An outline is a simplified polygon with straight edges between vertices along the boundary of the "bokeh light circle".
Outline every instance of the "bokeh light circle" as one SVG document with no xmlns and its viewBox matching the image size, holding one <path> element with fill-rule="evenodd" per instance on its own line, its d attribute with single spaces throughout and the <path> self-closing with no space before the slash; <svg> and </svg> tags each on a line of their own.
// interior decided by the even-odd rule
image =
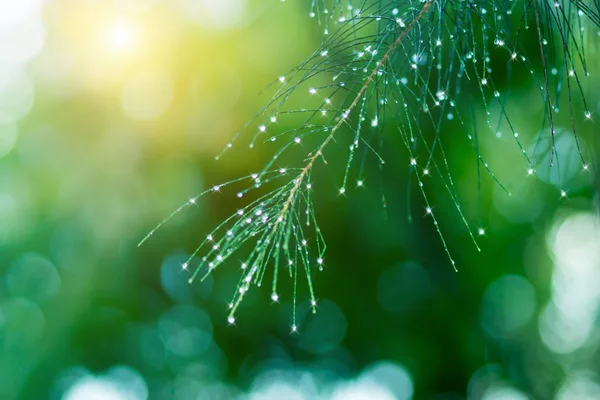
<svg viewBox="0 0 600 400">
<path fill-rule="evenodd" d="M 33 253 L 26 253 L 21 256 L 11 264 L 6 274 L 5 279 L 7 290 L 10 295 L 14 297 L 25 297 L 38 303 L 44 303 L 51 300 L 58 294 L 61 284 L 61 278 L 55 266 L 46 258 L 40 255 Z"/>
<path fill-rule="evenodd" d="M 14 121 L 7 115 L 3 113 L 0 113 L 0 159 L 6 156 L 15 146 L 17 142 L 18 134 L 18 130 L 16 125 Z"/>
<path fill-rule="evenodd" d="M 347 323 L 345 315 L 339 307 L 334 303 L 328 300 L 321 300 L 318 304 L 318 310 L 316 314 L 308 314 L 306 321 L 301 328 L 303 332 L 298 339 L 298 347 L 315 354 L 323 354 L 339 346 L 345 335 L 347 330 Z"/>
<path fill-rule="evenodd" d="M 28 114 L 34 102 L 34 88 L 29 77 L 24 74 L 21 70 L 0 65 L 0 110 L 2 110 L 4 116 L 13 120 L 18 120 Z"/>
<path fill-rule="evenodd" d="M 495 338 L 505 338 L 513 334 L 527 323 L 531 318 L 536 309 L 537 305 L 534 288 L 528 280 L 522 276 L 510 274 L 500 277 L 489 285 L 484 295 L 482 303 L 480 319 L 482 326 L 488 335 Z"/>
<path fill-rule="evenodd" d="M 380 361 L 367 366 L 361 375 L 361 380 L 371 380 L 387 388 L 394 396 L 395 400 L 408 400 L 413 397 L 414 389 L 412 378 L 407 370 L 400 364 L 390 361 Z"/>
<path fill-rule="evenodd" d="M 181 359 L 187 359 L 197 357 L 208 349 L 212 342 L 213 325 L 208 315 L 203 310 L 191 305 L 177 305 L 166 311 L 158 322 L 158 328 L 159 334 L 165 345 L 166 351 L 170 356 Z"/>
</svg>

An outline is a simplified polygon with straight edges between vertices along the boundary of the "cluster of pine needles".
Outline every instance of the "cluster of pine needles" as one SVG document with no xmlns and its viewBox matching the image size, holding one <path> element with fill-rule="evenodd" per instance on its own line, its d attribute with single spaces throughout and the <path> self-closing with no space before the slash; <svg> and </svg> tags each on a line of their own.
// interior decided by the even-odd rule
<svg viewBox="0 0 600 400">
<path fill-rule="evenodd" d="M 293 284 L 291 331 L 297 331 L 297 288 L 305 281 L 312 312 L 317 311 L 317 300 L 313 288 L 313 274 L 325 266 L 326 243 L 319 226 L 313 201 L 314 168 L 327 161 L 327 153 L 345 152 L 348 160 L 339 174 L 341 195 L 351 187 L 363 186 L 366 161 L 386 164 L 380 150 L 391 131 L 400 138 L 411 175 L 453 268 L 455 263 L 428 197 L 426 186 L 434 178 L 444 189 L 476 247 L 483 229 L 470 226 L 461 207 L 442 141 L 444 123 L 448 120 L 458 121 L 478 167 L 478 179 L 487 174 L 497 185 L 506 190 L 480 152 L 478 133 L 473 121 L 481 111 L 492 133 L 502 130 L 512 133 L 516 149 L 522 153 L 528 166 L 527 174 L 535 174 L 534 154 L 529 154 L 517 133 L 508 111 L 509 88 L 495 85 L 510 82 L 516 68 L 523 68 L 539 91 L 539 101 L 545 110 L 539 131 L 551 141 L 550 165 L 559 164 L 554 143 L 560 97 L 567 98 L 571 134 L 575 137 L 583 170 L 589 168 L 577 135 L 578 122 L 592 119 L 584 94 L 584 79 L 590 75 L 586 60 L 587 48 L 599 40 L 600 4 L 599 0 L 306 0 L 310 6 L 309 16 L 324 30 L 322 44 L 307 60 L 273 81 L 274 96 L 231 141 L 217 159 L 240 147 L 270 146 L 272 158 L 260 171 L 213 187 L 186 202 L 159 224 L 141 241 L 140 245 L 170 219 L 209 193 L 227 191 L 242 199 L 253 190 L 251 200 L 212 230 L 191 253 L 182 269 L 189 269 L 195 256 L 202 260 L 192 271 L 189 281 L 202 280 L 223 264 L 232 264 L 242 269 L 239 282 L 229 305 L 228 323 L 234 324 L 236 311 L 252 286 L 270 285 L 271 301 L 278 302 L 280 280 L 287 276 Z M 500 74 L 492 70 L 492 59 L 506 66 Z M 500 110 L 497 119 L 490 110 L 492 106 Z M 575 109 L 584 109 L 583 115 L 577 115 Z M 294 107 L 300 101 L 305 108 Z M 280 126 L 294 126 L 285 131 Z M 384 124 L 392 128 L 383 132 Z"/>
</svg>

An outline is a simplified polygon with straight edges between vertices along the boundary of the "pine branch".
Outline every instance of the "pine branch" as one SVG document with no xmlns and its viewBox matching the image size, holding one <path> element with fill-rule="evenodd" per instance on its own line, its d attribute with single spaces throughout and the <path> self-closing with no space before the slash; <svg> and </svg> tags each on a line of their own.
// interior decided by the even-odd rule
<svg viewBox="0 0 600 400">
<path fill-rule="evenodd" d="M 417 16 L 399 36 L 393 44 L 389 48 L 385 54 L 377 64 L 362 86 L 352 102 L 344 113 L 347 116 L 357 105 L 376 75 L 387 61 L 392 53 L 408 33 L 415 25 L 428 11 L 433 3 L 433 0 L 426 0 L 425 4 Z M 341 118 L 335 125 L 325 140 L 310 158 L 308 164 L 303 169 L 296 181 L 282 210 L 281 217 L 285 214 L 292 203 L 296 192 L 312 167 L 317 158 L 322 155 L 324 149 L 333 138 L 336 132 L 344 123 L 346 118 Z"/>
<path fill-rule="evenodd" d="M 268 268 L 272 268 L 271 300 L 279 302 L 278 284 L 281 271 L 286 269 L 293 286 L 292 332 L 298 330 L 296 316 L 298 273 L 302 271 L 306 278 L 312 311 L 316 313 L 317 303 L 312 282 L 312 269 L 323 270 L 326 243 L 318 225 L 312 197 L 312 174 L 318 158 L 324 158 L 324 152 L 333 142 L 350 144 L 339 195 L 345 194 L 350 176 L 357 176 L 356 187 L 363 188 L 367 156 L 374 157 L 380 167 L 386 162 L 379 149 L 383 148 L 384 125 L 393 126 L 406 151 L 411 179 L 415 179 L 427 215 L 431 218 L 450 263 L 457 269 L 428 193 L 435 180 L 456 210 L 458 217 L 478 251 L 477 237 L 486 233 L 482 226 L 472 228 L 462 208 L 443 143 L 442 126 L 447 120 L 459 124 L 478 168 L 478 189 L 484 174 L 507 193 L 507 188 L 493 172 L 481 151 L 475 100 L 480 104 L 489 129 L 499 135 L 507 128 L 524 158 L 527 175 L 535 175 L 539 159 L 545 152 L 542 139 L 549 124 L 549 163 L 560 169 L 555 137 L 561 91 L 566 80 L 569 107 L 570 127 L 584 171 L 589 169 L 576 129 L 575 101 L 581 102 L 585 120 L 591 121 L 581 78 L 589 76 L 585 54 L 585 19 L 598 29 L 600 25 L 599 6 L 593 7 L 580 0 L 519 0 L 508 2 L 500 0 L 404 0 L 398 1 L 362 0 L 359 7 L 343 0 L 311 0 L 311 15 L 323 26 L 324 38 L 322 45 L 305 61 L 275 81 L 276 89 L 271 101 L 227 144 L 224 153 L 247 136 L 243 134 L 256 125 L 256 132 L 249 139 L 250 150 L 260 143 L 282 142 L 261 171 L 214 187 L 189 200 L 159 224 L 141 241 L 140 246 L 171 218 L 207 194 L 250 183 L 237 192 L 238 199 L 253 191 L 262 192 L 257 198 L 218 225 L 192 253 L 181 268 L 189 270 L 197 254 L 204 254 L 189 280 L 204 279 L 234 254 L 243 254 L 242 271 L 237 289 L 229 305 L 228 323 L 235 324 L 235 314 L 251 285 L 261 286 Z M 510 116 L 508 91 L 495 84 L 509 82 L 516 67 L 524 68 L 539 93 L 545 110 L 537 142 L 531 151 L 527 151 Z M 292 149 L 304 144 L 317 143 L 298 167 L 287 168 L 276 167 L 280 159 L 290 162 Z M 530 60 L 524 40 L 532 18 L 539 53 Z M 305 108 L 287 108 L 302 87 L 308 91 Z M 492 69 L 492 52 L 495 60 L 505 60 L 507 74 L 502 81 Z M 279 132 L 277 125 L 284 117 L 291 128 Z M 541 64 L 542 80 L 538 79 L 535 65 Z M 463 97 L 470 98 L 466 105 L 458 100 Z M 383 207 L 388 202 L 382 192 Z"/>
</svg>

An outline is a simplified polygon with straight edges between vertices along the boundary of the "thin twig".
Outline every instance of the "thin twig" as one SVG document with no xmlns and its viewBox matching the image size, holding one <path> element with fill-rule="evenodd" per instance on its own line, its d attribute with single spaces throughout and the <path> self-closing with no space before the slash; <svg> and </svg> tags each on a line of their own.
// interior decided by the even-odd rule
<svg viewBox="0 0 600 400">
<path fill-rule="evenodd" d="M 332 140 L 336 132 L 342 125 L 348 115 L 356 106 L 378 72 L 387 61 L 393 52 L 420 19 L 426 14 L 433 4 L 433 1 L 428 0 L 419 13 L 403 31 L 377 64 L 373 71 L 368 77 L 351 104 L 344 112 L 340 119 L 332 129 L 330 133 L 321 145 L 309 159 L 307 164 L 303 169 L 296 180 L 291 190 L 288 198 L 279 215 L 284 216 L 293 202 L 296 193 L 316 160 L 322 153 L 327 144 Z"/>
</svg>

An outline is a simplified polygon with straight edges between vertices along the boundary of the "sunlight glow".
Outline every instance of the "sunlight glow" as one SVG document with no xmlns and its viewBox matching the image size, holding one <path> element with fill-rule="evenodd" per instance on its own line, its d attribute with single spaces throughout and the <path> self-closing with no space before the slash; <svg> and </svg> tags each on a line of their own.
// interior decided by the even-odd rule
<svg viewBox="0 0 600 400">
<path fill-rule="evenodd" d="M 105 44 L 110 51 L 117 53 L 129 53 L 137 46 L 139 39 L 139 33 L 137 29 L 130 21 L 124 20 L 114 20 L 105 29 L 104 34 Z"/>
</svg>

